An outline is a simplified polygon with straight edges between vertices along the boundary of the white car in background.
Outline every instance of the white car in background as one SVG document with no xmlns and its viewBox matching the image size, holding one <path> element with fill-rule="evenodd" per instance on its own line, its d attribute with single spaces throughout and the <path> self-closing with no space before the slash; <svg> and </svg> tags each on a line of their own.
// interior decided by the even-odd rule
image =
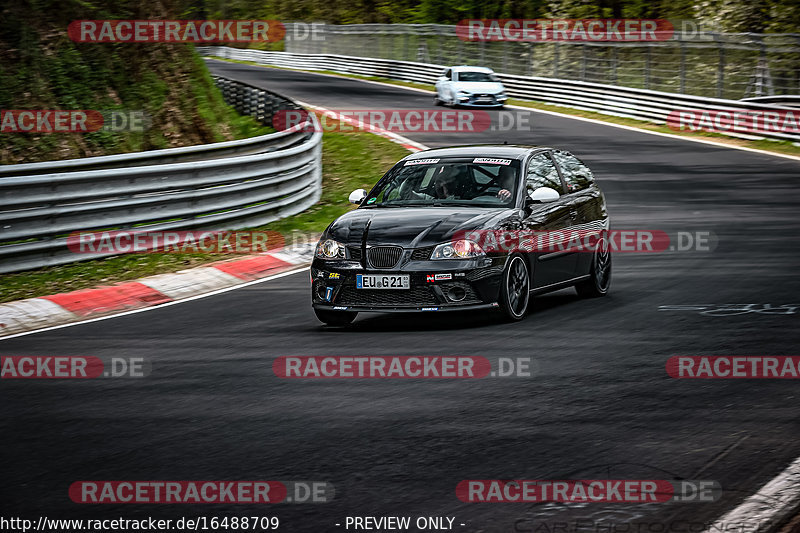
<svg viewBox="0 0 800 533">
<path fill-rule="evenodd" d="M 436 105 L 495 107 L 503 107 L 507 99 L 504 87 L 491 68 L 464 66 L 454 66 L 446 69 L 437 80 L 435 85 L 436 93 L 434 101 Z"/>
</svg>

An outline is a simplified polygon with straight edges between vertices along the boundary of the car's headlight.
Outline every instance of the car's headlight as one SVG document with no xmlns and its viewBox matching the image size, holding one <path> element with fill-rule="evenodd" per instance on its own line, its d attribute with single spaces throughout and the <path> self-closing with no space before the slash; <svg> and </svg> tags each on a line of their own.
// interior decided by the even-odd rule
<svg viewBox="0 0 800 533">
<path fill-rule="evenodd" d="M 505 92 L 501 92 L 494 95 L 499 99 L 507 99 L 507 95 Z"/>
<path fill-rule="evenodd" d="M 471 96 L 471 93 L 470 93 L 466 91 L 460 90 L 456 93 L 460 96 Z"/>
<path fill-rule="evenodd" d="M 462 239 L 449 243 L 444 243 L 436 246 L 432 252 L 431 259 L 435 260 L 456 259 L 468 259 L 483 256 L 486 254 L 479 245 L 472 241 Z"/>
<path fill-rule="evenodd" d="M 345 259 L 345 246 L 342 244 L 332 239 L 326 239 L 320 241 L 317 245 L 315 254 L 317 258 L 326 259 Z"/>
</svg>

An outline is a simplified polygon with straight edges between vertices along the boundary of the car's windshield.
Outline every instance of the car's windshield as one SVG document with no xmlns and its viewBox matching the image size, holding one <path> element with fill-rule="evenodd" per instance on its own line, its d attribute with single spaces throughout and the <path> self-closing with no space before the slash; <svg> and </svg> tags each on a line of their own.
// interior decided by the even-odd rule
<svg viewBox="0 0 800 533">
<path fill-rule="evenodd" d="M 397 166 L 384 177 L 371 191 L 363 205 L 369 207 L 471 205 L 491 207 L 508 206 L 513 204 L 517 189 L 519 162 L 510 159 L 478 157 L 477 158 L 441 159 L 420 159 L 407 161 Z"/>
<path fill-rule="evenodd" d="M 458 81 L 465 82 L 491 82 L 496 81 L 493 75 L 483 72 L 467 71 L 458 72 Z"/>
</svg>

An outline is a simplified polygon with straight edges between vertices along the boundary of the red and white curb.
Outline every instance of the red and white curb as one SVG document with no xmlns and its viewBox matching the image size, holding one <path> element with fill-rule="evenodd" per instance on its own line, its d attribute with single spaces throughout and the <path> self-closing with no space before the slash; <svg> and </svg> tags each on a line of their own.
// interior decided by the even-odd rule
<svg viewBox="0 0 800 533">
<path fill-rule="evenodd" d="M 160 305 L 186 299 L 240 285 L 310 264 L 314 248 L 313 244 L 282 248 L 281 250 L 213 264 L 173 273 L 155 275 L 134 281 L 0 304 L 0 338 L 46 328 Z"/>
</svg>

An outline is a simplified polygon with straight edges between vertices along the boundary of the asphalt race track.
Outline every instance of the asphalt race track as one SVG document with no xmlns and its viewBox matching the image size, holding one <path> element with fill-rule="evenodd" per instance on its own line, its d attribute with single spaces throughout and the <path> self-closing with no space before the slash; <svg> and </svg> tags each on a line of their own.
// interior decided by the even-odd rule
<svg viewBox="0 0 800 533">
<path fill-rule="evenodd" d="M 3 502 L 21 515 L 78 518 L 221 516 L 226 513 L 280 517 L 282 531 L 315 532 L 343 531 L 345 516 L 455 516 L 456 530 L 468 532 L 558 532 L 558 523 L 663 524 L 640 531 L 668 531 L 674 521 L 698 523 L 714 520 L 737 505 L 800 456 L 799 384 L 792 380 L 675 380 L 666 375 L 665 362 L 672 355 L 799 355 L 800 291 L 797 227 L 800 162 L 534 113 L 532 131 L 476 134 L 435 132 L 407 136 L 430 146 L 504 141 L 557 146 L 574 152 L 592 167 L 609 203 L 613 228 L 712 232 L 718 241 L 715 250 L 615 255 L 611 294 L 606 299 L 580 300 L 571 289 L 540 297 L 523 323 L 504 324 L 493 314 L 362 315 L 349 330 L 324 329 L 312 315 L 307 271 L 195 301 L 1 341 L 1 355 L 141 356 L 151 359 L 154 371 L 147 379 L 91 380 L 9 380 L 2 383 Z M 139 505 L 77 505 L 68 500 L 67 487 L 76 480 L 247 480 L 327 480 L 337 488 L 336 500 L 325 504 L 259 506 Z M 721 482 L 724 496 L 715 503 L 618 504 L 466 504 L 456 499 L 455 488 L 460 479 L 707 479 Z M 278 379 L 272 372 L 272 360 L 281 355 L 474 355 L 488 358 L 530 356 L 539 369 L 531 378 L 464 380 L 346 380 L 322 382 Z M 211 71 L 326 108 L 433 109 L 430 95 L 357 81 L 210 60 Z M 661 310 L 659 306 L 758 304 L 737 314 Z"/>
</svg>

